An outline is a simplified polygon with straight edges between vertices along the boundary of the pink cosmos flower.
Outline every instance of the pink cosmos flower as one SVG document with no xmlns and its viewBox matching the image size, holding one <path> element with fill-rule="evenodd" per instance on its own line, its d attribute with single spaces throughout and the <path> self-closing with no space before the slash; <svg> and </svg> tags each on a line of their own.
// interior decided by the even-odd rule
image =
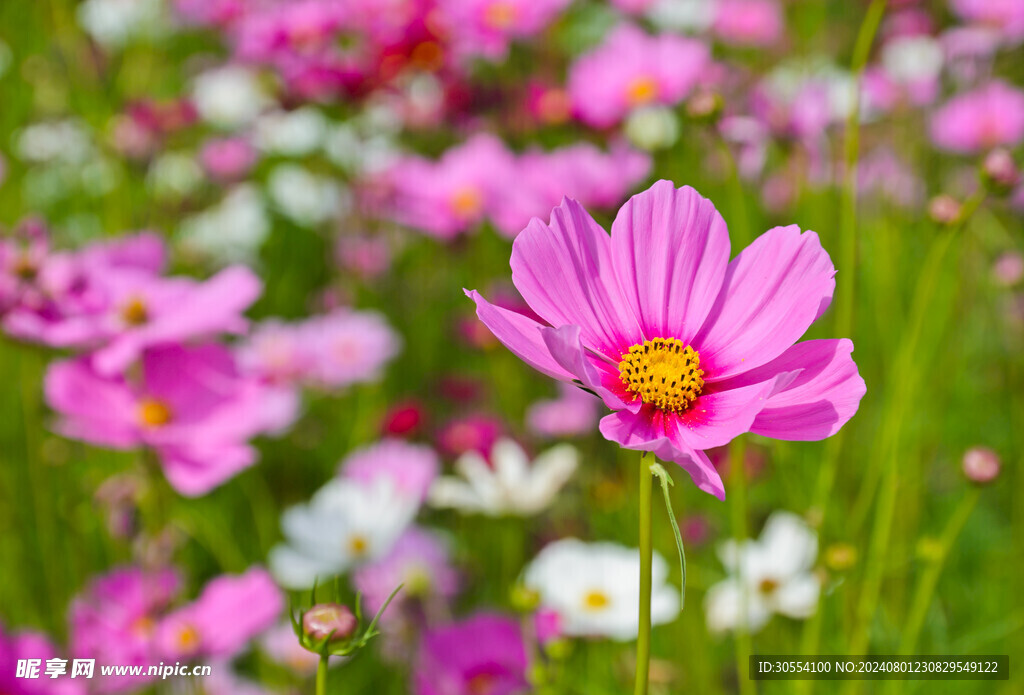
<svg viewBox="0 0 1024 695">
<path fill-rule="evenodd" d="M 976 153 L 1001 145 L 1014 146 L 1024 140 L 1024 92 L 1004 82 L 996 80 L 981 87 L 954 97 L 933 114 L 930 127 L 931 138 L 936 145 L 945 150 L 962 153 Z"/>
<path fill-rule="evenodd" d="M 690 187 L 677 188 L 661 180 L 650 189 L 630 199 L 619 211 L 609 236 L 576 201 L 567 200 L 554 210 L 548 225 L 536 218 L 516 239 L 511 256 L 512 279 L 524 299 L 545 323 L 491 305 L 475 291 L 466 292 L 476 303 L 478 316 L 503 344 L 532 367 L 558 380 L 576 383 L 598 395 L 614 412 L 601 420 L 600 431 L 607 439 L 682 465 L 701 489 L 724 499 L 723 482 L 703 450 L 723 445 L 746 431 L 787 440 L 818 440 L 832 435 L 854 415 L 866 388 L 851 357 L 853 346 L 849 339 L 796 342 L 829 305 L 834 288 L 834 268 L 814 232 L 801 233 L 796 226 L 769 229 L 729 263 L 730 246 L 726 224 L 713 205 Z"/>
<path fill-rule="evenodd" d="M 423 501 L 431 484 L 439 472 L 440 463 L 436 454 L 429 446 L 411 444 L 399 439 L 385 439 L 377 443 L 350 453 L 341 464 L 340 475 L 367 483 L 383 478 L 390 480 L 398 492 L 416 499 Z"/>
<path fill-rule="evenodd" d="M 451 565 L 449 548 L 443 537 L 427 529 L 411 526 L 403 534 L 384 558 L 358 568 L 353 575 L 353 583 L 365 602 L 365 613 L 373 615 L 382 607 L 394 588 L 402 584 L 403 588 L 382 618 L 398 615 L 397 610 L 405 601 L 414 598 L 427 602 L 449 599 L 457 593 L 459 585 L 458 573 Z"/>
<path fill-rule="evenodd" d="M 513 695 L 527 689 L 526 670 L 526 652 L 518 624 L 514 619 L 495 614 L 480 613 L 465 620 L 431 630 L 424 637 L 416 659 L 413 679 L 415 695 L 471 695 L 485 692 L 489 695 Z"/>
<path fill-rule="evenodd" d="M 716 34 L 726 43 L 751 46 L 767 46 L 778 42 L 783 36 L 785 29 L 785 22 L 782 9 L 776 0 L 717 0 L 713 28 Z"/>
<path fill-rule="evenodd" d="M 504 432 L 504 427 L 501 422 L 495 418 L 484 415 L 473 415 L 454 419 L 446 424 L 437 435 L 437 443 L 440 449 L 449 456 L 457 457 L 469 451 L 476 451 L 486 458 L 490 457 L 491 449 L 498 439 Z M 505 309 L 500 310 L 509 313 L 516 313 Z"/>
<path fill-rule="evenodd" d="M 560 396 L 556 399 L 539 401 L 530 406 L 526 414 L 526 424 L 529 430 L 540 435 L 553 438 L 580 435 L 592 430 L 599 418 L 598 403 L 594 398 L 574 386 L 565 383 L 559 385 Z"/>
<path fill-rule="evenodd" d="M 950 0 L 950 4 L 954 12 L 962 18 L 972 23 L 996 30 L 1000 34 L 1004 36 L 1008 42 L 1015 43 L 1024 38 L 1024 5 L 1017 0 Z"/>
<path fill-rule="evenodd" d="M 71 659 L 64 655 L 59 655 L 51 641 L 43 634 L 29 631 L 7 634 L 0 624 L 0 691 L 8 695 L 84 695 L 86 681 L 80 678 L 74 680 L 70 678 L 71 668 Z M 66 674 L 55 679 L 47 676 L 45 672 L 46 663 L 50 658 L 67 658 Z M 39 660 L 38 666 L 39 672 L 37 678 L 18 677 L 18 661 L 29 660 Z"/>
<path fill-rule="evenodd" d="M 453 44 L 457 53 L 468 56 L 480 55 L 491 60 L 501 59 L 506 55 L 512 40 L 532 37 L 539 33 L 555 19 L 572 0 L 438 0 L 438 9 L 446 25 L 450 27 Z"/>
<path fill-rule="evenodd" d="M 243 177 L 250 171 L 257 159 L 257 153 L 250 143 L 242 138 L 224 138 L 210 140 L 204 143 L 199 154 L 199 159 L 204 169 L 211 177 L 223 181 L 232 181 Z"/>
<path fill-rule="evenodd" d="M 637 107 L 656 104 L 673 105 L 682 100 L 699 81 L 710 65 L 710 53 L 706 44 L 671 34 L 650 36 L 632 24 L 622 24 L 612 31 L 598 47 L 578 58 L 569 69 L 568 88 L 574 111 L 582 121 L 594 127 L 605 128 L 616 124 Z"/>
<path fill-rule="evenodd" d="M 73 600 L 69 608 L 70 636 L 70 652 L 76 658 L 94 658 L 100 664 L 137 665 L 147 667 L 160 661 L 154 640 L 160 617 L 178 593 L 180 586 L 178 575 L 171 569 L 148 571 L 135 567 L 127 567 L 114 570 L 93 580 L 80 595 Z M 147 676 L 134 677 L 112 677 L 95 682 L 99 692 L 110 693 L 136 689 L 149 680 Z"/>
<path fill-rule="evenodd" d="M 320 657 L 301 646 L 290 622 L 285 621 L 265 632 L 260 639 L 261 650 L 274 661 L 301 675 L 310 675 L 316 671 Z"/>
<path fill-rule="evenodd" d="M 505 193 L 502 185 L 514 180 L 514 159 L 501 140 L 491 135 L 480 134 L 472 137 L 464 143 L 450 149 L 436 162 L 414 157 L 408 157 L 396 163 L 393 169 L 393 213 L 397 221 L 443 240 L 447 240 L 471 229 L 482 221 L 494 200 Z"/>
<path fill-rule="evenodd" d="M 157 453 L 169 482 L 182 494 L 192 496 L 203 494 L 255 462 L 257 453 L 246 441 L 257 434 L 280 431 L 292 422 L 298 409 L 294 395 L 240 374 L 230 351 L 218 344 L 195 347 L 170 346 L 149 350 L 143 355 L 139 382 L 130 382 L 125 377 L 100 375 L 87 357 L 53 363 L 47 372 L 44 385 L 47 402 L 60 416 L 55 429 L 65 436 L 116 449 L 128 449 L 146 445 Z"/>
<path fill-rule="evenodd" d="M 169 661 L 192 659 L 201 656 L 205 658 L 230 658 L 240 652 L 250 640 L 274 624 L 280 616 L 284 607 L 283 596 L 267 572 L 260 568 L 254 568 L 241 575 L 226 575 L 215 578 L 206 585 L 198 599 L 163 617 L 156 633 L 156 642 L 162 659 Z"/>
</svg>

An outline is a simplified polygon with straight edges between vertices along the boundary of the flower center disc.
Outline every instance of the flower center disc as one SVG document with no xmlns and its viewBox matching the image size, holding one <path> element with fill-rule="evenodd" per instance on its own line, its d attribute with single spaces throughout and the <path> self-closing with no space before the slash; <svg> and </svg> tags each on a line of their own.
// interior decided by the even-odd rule
<svg viewBox="0 0 1024 695">
<path fill-rule="evenodd" d="M 674 338 L 656 338 L 630 347 L 619 364 L 620 378 L 628 391 L 635 394 L 644 402 L 665 411 L 681 412 L 687 409 L 701 393 L 704 385 L 703 372 L 700 368 L 699 354 L 691 347 Z"/>
</svg>

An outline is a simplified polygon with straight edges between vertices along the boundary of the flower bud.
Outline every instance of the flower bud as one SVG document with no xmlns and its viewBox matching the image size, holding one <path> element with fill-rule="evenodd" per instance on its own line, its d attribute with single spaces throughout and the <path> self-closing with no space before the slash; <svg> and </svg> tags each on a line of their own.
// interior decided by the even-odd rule
<svg viewBox="0 0 1024 695">
<path fill-rule="evenodd" d="M 962 463 L 962 468 L 965 476 L 972 482 L 979 484 L 989 484 L 999 475 L 1001 464 L 998 456 L 993 450 L 986 447 L 972 447 L 965 452 Z"/>
<path fill-rule="evenodd" d="M 934 197 L 929 203 L 928 208 L 929 217 L 935 222 L 942 225 L 952 225 L 959 219 L 961 212 L 961 204 L 954 198 L 945 194 Z"/>
<path fill-rule="evenodd" d="M 722 97 L 718 93 L 708 90 L 700 90 L 688 99 L 685 105 L 686 115 L 691 119 L 698 122 L 712 124 L 717 122 L 723 110 L 724 104 Z"/>
<path fill-rule="evenodd" d="M 358 621 L 349 608 L 339 604 L 331 603 L 315 604 L 303 614 L 302 619 L 303 632 L 311 638 L 318 641 L 330 637 L 331 641 L 339 641 L 347 639 L 354 634 L 358 626 Z"/>
<path fill-rule="evenodd" d="M 679 137 L 679 125 L 675 114 L 668 107 L 658 106 L 646 106 L 634 110 L 627 119 L 624 129 L 627 138 L 636 146 L 649 151 L 671 147 Z"/>
<path fill-rule="evenodd" d="M 1006 148 L 997 148 L 989 153 L 984 160 L 981 173 L 983 182 L 992 193 L 999 195 L 1006 195 L 1014 188 L 1020 178 L 1019 171 L 1011 153 Z"/>
<path fill-rule="evenodd" d="M 995 262 L 992 269 L 993 277 L 996 283 L 1003 287 L 1012 287 L 1024 279 L 1024 255 L 1014 251 L 1010 251 L 1002 254 Z"/>
</svg>

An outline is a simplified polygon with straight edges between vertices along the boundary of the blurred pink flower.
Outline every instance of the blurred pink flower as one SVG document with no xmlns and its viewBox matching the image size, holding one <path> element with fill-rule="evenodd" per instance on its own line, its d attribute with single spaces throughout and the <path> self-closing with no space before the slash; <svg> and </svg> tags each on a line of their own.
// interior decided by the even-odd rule
<svg viewBox="0 0 1024 695">
<path fill-rule="evenodd" d="M 495 614 L 479 613 L 462 621 L 432 629 L 425 634 L 415 661 L 413 680 L 415 695 L 474 695 L 481 692 L 490 695 L 514 695 L 529 689 L 525 671 L 527 665 L 525 648 L 518 623 L 514 619 Z"/>
<path fill-rule="evenodd" d="M 559 384 L 559 395 L 557 399 L 539 401 L 530 406 L 525 417 L 527 427 L 531 432 L 546 437 L 557 438 L 581 435 L 592 431 L 599 418 L 599 410 L 600 400 L 572 384 Z"/>
<path fill-rule="evenodd" d="M 376 278 L 387 271 L 391 262 L 391 250 L 386 240 L 378 236 L 347 234 L 339 238 L 335 247 L 337 260 L 341 268 L 364 278 Z"/>
<path fill-rule="evenodd" d="M 95 658 L 98 664 L 136 665 L 148 667 L 160 661 L 154 638 L 160 617 L 179 592 L 180 582 L 176 573 L 169 569 L 149 571 L 134 567 L 124 567 L 95 578 L 71 603 L 69 610 L 70 653 L 76 658 Z M 147 676 L 133 677 L 112 677 L 91 681 L 99 692 L 110 693 L 137 689 L 151 679 Z"/>
<path fill-rule="evenodd" d="M 716 0 L 715 16 L 713 28 L 717 36 L 726 43 L 751 46 L 765 46 L 774 44 L 782 38 L 785 30 L 785 21 L 781 7 L 776 0 Z"/>
<path fill-rule="evenodd" d="M 138 384 L 119 376 L 99 375 L 87 357 L 52 363 L 45 377 L 45 391 L 48 404 L 61 416 L 54 427 L 63 435 L 115 449 L 127 449 L 145 445 L 156 452 L 170 484 L 184 496 L 202 495 L 256 461 L 257 452 L 246 440 L 258 434 L 279 431 L 293 422 L 298 407 L 292 393 L 276 389 L 240 374 L 229 350 L 217 344 L 198 347 L 167 346 L 144 353 Z"/>
<path fill-rule="evenodd" d="M 999 256 L 993 265 L 992 270 L 993 277 L 998 284 L 1004 287 L 1011 287 L 1019 283 L 1024 276 L 1024 255 L 1016 251 L 1004 252 Z"/>
<path fill-rule="evenodd" d="M 407 157 L 395 164 L 392 170 L 393 213 L 398 221 L 442 240 L 448 240 L 473 228 L 483 220 L 487 211 L 498 197 L 506 194 L 505 185 L 514 180 L 514 157 L 501 140 L 491 135 L 479 134 L 450 149 L 437 162 L 415 157 Z"/>
<path fill-rule="evenodd" d="M 491 60 L 501 59 L 506 55 L 512 40 L 530 38 L 538 34 L 552 22 L 572 0 L 437 0 L 437 9 L 443 22 L 448 28 L 456 53 L 466 56 L 482 56 Z"/>
<path fill-rule="evenodd" d="M 437 443 L 440 449 L 446 454 L 453 457 L 457 457 L 469 451 L 476 451 L 486 458 L 489 458 L 493 445 L 504 432 L 504 427 L 500 421 L 492 417 L 481 415 L 474 415 L 455 419 L 444 426 L 437 436 Z"/>
<path fill-rule="evenodd" d="M 658 0 L 611 0 L 611 4 L 620 10 L 627 13 L 634 14 L 639 14 L 648 10 L 658 2 Z"/>
<path fill-rule="evenodd" d="M 210 581 L 196 600 L 164 616 L 160 621 L 155 638 L 162 659 L 168 661 L 201 658 L 230 658 L 241 652 L 248 642 L 276 622 L 284 609 L 284 596 L 264 569 L 254 568 L 241 575 L 223 575 Z"/>
<path fill-rule="evenodd" d="M 71 659 L 78 656 L 69 657 L 59 654 L 50 640 L 42 633 L 27 631 L 6 633 L 0 623 L 0 691 L 7 695 L 85 695 L 87 681 L 80 678 L 76 680 L 70 679 L 71 667 Z M 65 675 L 53 679 L 45 674 L 46 661 L 53 658 L 62 658 L 67 659 Z M 38 660 L 39 678 L 18 677 L 18 665 L 20 660 Z"/>
<path fill-rule="evenodd" d="M 966 21 L 992 29 L 1005 37 L 1008 42 L 1015 43 L 1024 38 L 1024 4 L 1017 0 L 950 0 L 950 6 L 956 14 Z"/>
<path fill-rule="evenodd" d="M 942 149 L 962 153 L 976 153 L 999 145 L 1014 146 L 1024 140 L 1024 92 L 1002 81 L 994 80 L 986 85 L 954 97 L 936 111 L 932 116 L 930 131 L 933 142 Z"/>
<path fill-rule="evenodd" d="M 762 235 L 730 263 L 727 226 L 713 205 L 690 187 L 677 188 L 661 180 L 650 189 L 630 199 L 619 211 L 609 236 L 576 201 L 568 200 L 553 211 L 549 225 L 536 219 L 515 239 L 511 261 L 513 282 L 527 303 L 546 321 L 546 325 L 487 303 L 475 290 L 466 294 L 477 303 L 478 316 L 514 354 L 541 372 L 561 381 L 577 382 L 599 395 L 614 412 L 600 421 L 601 434 L 627 448 L 648 451 L 687 470 L 699 488 L 722 498 L 725 486 L 703 450 L 725 444 L 746 431 L 787 440 L 818 440 L 832 435 L 855 414 L 866 388 L 851 357 L 853 346 L 849 339 L 796 342 L 832 301 L 835 269 L 814 232 L 801 233 L 797 226 L 775 228 Z"/>
<path fill-rule="evenodd" d="M 381 427 L 382 435 L 389 436 L 407 437 L 417 435 L 422 428 L 426 419 L 426 414 L 423 406 L 416 399 L 409 399 L 392 405 L 385 414 Z"/>
<path fill-rule="evenodd" d="M 400 493 L 414 498 L 422 502 L 425 498 L 431 484 L 439 473 L 440 463 L 437 455 L 429 446 L 412 444 L 399 439 L 385 439 L 352 452 L 342 461 L 339 472 L 341 476 L 367 483 L 380 479 L 388 479 Z"/>
<path fill-rule="evenodd" d="M 365 602 L 365 612 L 370 615 L 376 614 L 394 589 L 403 584 L 403 588 L 381 618 L 387 622 L 390 616 L 395 617 L 400 606 L 412 598 L 428 603 L 447 600 L 455 595 L 459 587 L 459 575 L 451 564 L 449 547 L 444 538 L 429 529 L 411 526 L 403 534 L 385 557 L 356 569 L 353 575 L 353 584 Z"/>
<path fill-rule="evenodd" d="M 286 621 L 265 632 L 260 639 L 261 650 L 274 661 L 287 667 L 298 674 L 305 675 L 310 675 L 316 671 L 319 660 L 318 656 L 304 648 L 300 643 L 290 622 Z"/>
<path fill-rule="evenodd" d="M 204 143 L 199 155 L 200 162 L 208 174 L 214 178 L 224 181 L 236 180 L 245 176 L 256 162 L 257 154 L 255 150 L 249 142 L 242 138 L 211 139 Z"/>
<path fill-rule="evenodd" d="M 574 111 L 581 120 L 594 127 L 605 128 L 616 124 L 635 108 L 654 104 L 673 105 L 681 101 L 700 80 L 711 64 L 709 48 L 699 41 L 671 34 L 651 36 L 632 24 L 622 24 L 615 28 L 598 47 L 579 57 L 569 69 L 568 88 Z"/>
</svg>

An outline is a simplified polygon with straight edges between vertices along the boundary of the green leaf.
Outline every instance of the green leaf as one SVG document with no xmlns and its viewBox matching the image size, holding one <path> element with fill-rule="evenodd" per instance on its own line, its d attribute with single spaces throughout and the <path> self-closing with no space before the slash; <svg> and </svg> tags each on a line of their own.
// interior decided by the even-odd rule
<svg viewBox="0 0 1024 695">
<path fill-rule="evenodd" d="M 670 475 L 656 460 L 649 468 L 650 472 L 659 480 L 663 494 L 670 523 L 675 539 L 680 562 L 682 582 L 681 587 L 681 602 L 680 611 L 685 608 L 686 572 L 686 564 L 685 551 L 677 519 L 672 507 L 669 488 L 675 484 Z"/>
</svg>

